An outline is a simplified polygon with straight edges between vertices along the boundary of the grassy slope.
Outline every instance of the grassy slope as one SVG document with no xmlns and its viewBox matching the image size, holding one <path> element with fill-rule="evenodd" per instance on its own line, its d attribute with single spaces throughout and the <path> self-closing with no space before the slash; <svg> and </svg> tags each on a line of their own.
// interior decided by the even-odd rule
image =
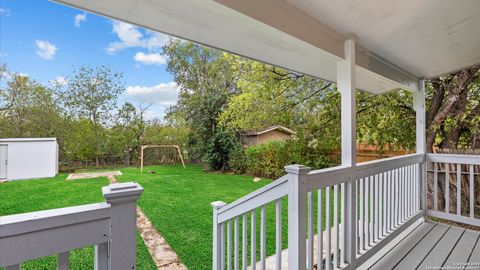
<svg viewBox="0 0 480 270">
<path fill-rule="evenodd" d="M 121 169 L 124 175 L 117 178 L 121 181 L 132 181 L 140 183 L 145 189 L 139 202 L 141 208 L 190 270 L 201 269 L 211 269 L 212 217 L 212 209 L 209 203 L 219 200 L 229 203 L 271 182 L 270 180 L 263 180 L 257 183 L 252 182 L 252 177 L 227 174 L 204 173 L 199 166 L 189 165 L 184 169 L 180 166 L 156 166 L 146 167 L 143 174 L 136 168 Z M 275 250 L 275 205 L 270 203 L 267 207 L 267 254 L 273 254 Z M 287 201 L 283 199 L 283 246 L 287 247 Z M 260 224 L 260 211 L 257 211 L 257 231 Z M 148 174 L 152 169 L 156 174 Z M 259 231 L 257 233 L 257 242 L 259 242 Z M 247 229 L 250 235 L 250 222 Z M 248 240 L 248 251 L 250 248 L 250 240 Z M 257 243 L 257 254 L 259 247 Z"/>
<path fill-rule="evenodd" d="M 105 178 L 85 179 L 73 181 L 65 181 L 67 174 L 60 174 L 55 177 L 46 179 L 22 181 L 14 181 L 0 184 L 0 216 L 63 207 L 92 203 L 104 201 L 101 191 L 102 186 L 108 185 L 108 180 Z M 71 263 L 72 269 L 93 269 L 93 247 L 76 250 L 71 253 Z M 138 249 L 137 253 L 138 269 L 156 269 L 154 264 L 142 240 L 137 235 L 137 245 Z M 22 269 L 56 269 L 56 257 L 48 257 L 28 262 L 22 265 Z"/>
</svg>

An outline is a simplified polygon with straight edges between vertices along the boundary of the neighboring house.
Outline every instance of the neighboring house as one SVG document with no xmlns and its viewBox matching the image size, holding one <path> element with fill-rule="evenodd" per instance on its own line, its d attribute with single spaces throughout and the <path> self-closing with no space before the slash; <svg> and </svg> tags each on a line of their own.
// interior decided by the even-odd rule
<svg viewBox="0 0 480 270">
<path fill-rule="evenodd" d="M 35 178 L 54 177 L 58 172 L 58 146 L 56 138 L 0 138 L 0 180 L 14 180 Z"/>
<path fill-rule="evenodd" d="M 295 132 L 285 127 L 278 125 L 274 126 L 270 126 L 259 131 L 251 132 L 247 132 L 242 135 L 243 142 L 245 147 L 254 146 L 264 143 L 272 141 L 282 141 L 286 140 L 290 138 L 296 134 Z"/>
</svg>

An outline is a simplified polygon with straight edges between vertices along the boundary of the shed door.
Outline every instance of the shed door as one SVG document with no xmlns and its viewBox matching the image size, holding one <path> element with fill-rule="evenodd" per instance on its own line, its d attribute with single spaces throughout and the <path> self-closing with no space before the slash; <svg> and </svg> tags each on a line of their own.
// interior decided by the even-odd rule
<svg viewBox="0 0 480 270">
<path fill-rule="evenodd" d="M 8 145 L 0 145 L 0 179 L 5 179 L 7 178 L 7 174 L 8 156 Z"/>
</svg>

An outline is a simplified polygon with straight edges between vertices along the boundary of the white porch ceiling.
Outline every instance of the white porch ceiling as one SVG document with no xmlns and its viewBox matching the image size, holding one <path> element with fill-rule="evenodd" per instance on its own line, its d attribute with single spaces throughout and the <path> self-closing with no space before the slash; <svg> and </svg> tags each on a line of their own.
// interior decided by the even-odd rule
<svg viewBox="0 0 480 270">
<path fill-rule="evenodd" d="M 404 0 L 400 1 L 388 0 L 240 0 L 73 0 L 55 0 L 58 2 L 196 42 L 278 66 L 335 82 L 337 62 L 343 58 L 343 42 L 352 32 L 358 39 L 356 76 L 357 88 L 374 93 L 382 93 L 402 86 L 413 91 L 418 89 L 418 78 L 435 76 L 466 67 L 480 62 L 480 0 Z"/>
</svg>

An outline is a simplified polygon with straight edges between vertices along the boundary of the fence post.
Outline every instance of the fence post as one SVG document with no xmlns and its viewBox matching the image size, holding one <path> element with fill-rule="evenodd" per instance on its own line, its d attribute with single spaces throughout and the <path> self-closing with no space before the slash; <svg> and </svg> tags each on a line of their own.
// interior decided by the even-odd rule
<svg viewBox="0 0 480 270">
<path fill-rule="evenodd" d="M 219 200 L 211 203 L 213 210 L 213 235 L 212 258 L 212 270 L 222 270 L 223 260 L 222 262 L 223 256 L 223 244 L 224 246 L 223 239 L 223 232 L 221 224 L 218 224 L 218 210 L 225 206 L 227 204 Z"/>
<path fill-rule="evenodd" d="M 293 270 L 302 270 L 306 269 L 306 207 L 307 185 L 307 175 L 311 168 L 301 165 L 290 165 L 285 167 L 285 169 L 288 174 L 288 188 L 289 186 L 288 202 L 288 269 Z"/>
<path fill-rule="evenodd" d="M 143 191 L 143 189 L 139 184 L 131 182 L 125 183 L 116 183 L 102 188 L 103 195 L 107 203 L 111 205 L 110 243 L 109 269 L 120 269 L 118 270 L 136 269 L 136 202 Z"/>
</svg>

